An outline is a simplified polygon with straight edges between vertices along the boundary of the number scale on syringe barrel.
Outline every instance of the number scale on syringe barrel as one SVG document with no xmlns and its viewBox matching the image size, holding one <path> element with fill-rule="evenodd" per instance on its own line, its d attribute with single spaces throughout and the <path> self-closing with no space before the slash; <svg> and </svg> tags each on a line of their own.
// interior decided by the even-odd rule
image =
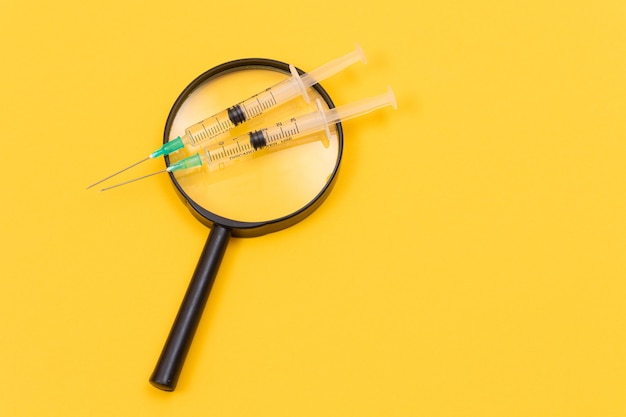
<svg viewBox="0 0 626 417">
<path fill-rule="evenodd" d="M 290 119 L 291 125 L 283 126 L 283 122 L 277 123 L 275 127 L 252 132 L 247 135 L 235 137 L 229 140 L 219 142 L 216 147 L 210 149 L 205 147 L 202 160 L 204 160 L 211 171 L 224 168 L 232 163 L 236 163 L 242 160 L 248 155 L 252 156 L 256 151 L 266 147 L 270 147 L 288 142 L 295 137 L 301 135 L 295 118 Z"/>
<path fill-rule="evenodd" d="M 277 105 L 281 101 L 277 100 L 276 96 L 280 97 L 285 86 L 295 81 L 293 77 L 282 82 L 278 85 L 252 97 L 247 100 L 191 126 L 185 130 L 185 135 L 180 139 L 185 143 L 195 146 L 200 145 L 205 142 L 226 132 L 236 126 L 261 114 L 265 111 Z M 287 97 L 286 99 L 280 98 L 284 101 L 291 97 Z"/>
</svg>

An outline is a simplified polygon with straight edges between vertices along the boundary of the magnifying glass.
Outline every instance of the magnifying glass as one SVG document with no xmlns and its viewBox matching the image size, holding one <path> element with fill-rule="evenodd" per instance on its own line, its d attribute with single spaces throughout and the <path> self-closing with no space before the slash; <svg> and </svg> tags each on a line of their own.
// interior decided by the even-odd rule
<svg viewBox="0 0 626 417">
<path fill-rule="evenodd" d="M 166 391 L 174 391 L 180 374 L 230 237 L 254 237 L 281 230 L 295 224 L 310 215 L 328 196 L 336 180 L 343 150 L 343 134 L 341 123 L 331 125 L 330 131 L 313 134 L 279 150 L 269 148 L 256 151 L 248 157 L 220 169 L 202 168 L 169 173 L 176 192 L 194 216 L 211 230 L 183 300 L 150 380 L 152 385 Z M 175 102 L 167 119 L 164 134 L 164 143 L 174 139 L 188 126 L 250 95 L 291 75 L 289 65 L 283 62 L 260 58 L 249 58 L 224 63 L 205 72 L 189 84 Z M 310 103 L 300 98 L 273 109 L 254 122 L 240 127 L 246 131 L 294 115 L 312 112 L 320 102 L 327 108 L 333 108 L 334 104 L 325 90 L 318 83 L 308 89 Z M 191 155 L 194 149 L 185 149 L 170 157 L 164 157 L 168 165 Z M 239 126 L 230 134 L 235 137 L 239 132 Z"/>
</svg>

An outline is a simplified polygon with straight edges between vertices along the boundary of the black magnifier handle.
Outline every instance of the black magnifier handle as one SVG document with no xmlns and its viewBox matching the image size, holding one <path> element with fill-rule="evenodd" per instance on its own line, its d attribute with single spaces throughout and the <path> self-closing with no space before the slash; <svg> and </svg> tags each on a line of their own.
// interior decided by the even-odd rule
<svg viewBox="0 0 626 417">
<path fill-rule="evenodd" d="M 231 230 L 216 224 L 212 228 L 190 283 L 159 359 L 150 380 L 155 387 L 167 391 L 173 391 L 176 386 L 185 360 L 205 306 L 231 234 Z"/>
</svg>

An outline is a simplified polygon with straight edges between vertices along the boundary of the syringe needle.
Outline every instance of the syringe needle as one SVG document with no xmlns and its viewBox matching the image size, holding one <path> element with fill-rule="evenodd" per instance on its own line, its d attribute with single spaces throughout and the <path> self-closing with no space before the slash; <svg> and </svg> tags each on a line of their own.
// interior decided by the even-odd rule
<svg viewBox="0 0 626 417">
<path fill-rule="evenodd" d="M 185 143 L 180 136 L 164 144 L 145 158 L 105 178 L 87 187 L 87 189 L 91 188 L 96 185 L 101 183 L 139 164 L 148 160 L 158 157 L 168 155 L 184 147 Z"/>
<path fill-rule="evenodd" d="M 162 173 L 167 172 L 169 170 L 165 169 L 160 171 L 159 171 L 149 174 L 133 179 L 104 188 L 100 190 L 101 192 L 127 184 L 146 178 L 152 176 Z"/>
<path fill-rule="evenodd" d="M 98 181 L 87 187 L 87 189 L 89 189 L 123 172 L 137 165 L 150 159 L 150 157 L 146 157 L 146 158 L 139 161 L 115 173 L 110 175 L 103 179 Z"/>
</svg>

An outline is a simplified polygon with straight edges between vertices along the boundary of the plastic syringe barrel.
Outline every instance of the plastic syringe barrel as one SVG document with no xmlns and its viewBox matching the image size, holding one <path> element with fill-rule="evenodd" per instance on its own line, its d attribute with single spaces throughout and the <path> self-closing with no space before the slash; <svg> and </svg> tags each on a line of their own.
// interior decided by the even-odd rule
<svg viewBox="0 0 626 417">
<path fill-rule="evenodd" d="M 390 105 L 397 109 L 397 104 L 396 99 L 392 89 L 389 86 L 386 93 L 364 99 L 348 104 L 323 111 L 320 107 L 318 112 L 313 112 L 303 116 L 298 117 L 299 134 L 303 134 L 314 131 L 325 129 L 328 135 L 330 125 L 339 121 L 344 121 L 373 111 L 384 106 Z"/>
<path fill-rule="evenodd" d="M 355 50 L 320 67 L 302 75 L 301 79 L 304 86 L 309 87 L 341 71 L 359 60 L 364 63 L 368 63 L 366 57 L 360 45 L 356 44 Z"/>
<path fill-rule="evenodd" d="M 300 94 L 308 104 L 309 98 L 306 88 L 318 83 L 336 74 L 351 65 L 359 61 L 366 63 L 367 59 L 360 45 L 356 44 L 355 49 L 349 53 L 343 56 L 329 62 L 307 73 L 299 75 L 294 66 L 290 64 L 291 77 L 271 87 L 271 92 L 275 99 L 278 103 L 283 102 L 295 97 Z"/>
<path fill-rule="evenodd" d="M 328 123 L 334 123 L 338 121 L 344 121 L 373 111 L 384 106 L 391 105 L 395 109 L 397 108 L 397 104 L 395 96 L 390 86 L 389 85 L 387 92 L 383 94 L 358 101 L 331 109 L 327 110 L 325 114 Z"/>
</svg>

